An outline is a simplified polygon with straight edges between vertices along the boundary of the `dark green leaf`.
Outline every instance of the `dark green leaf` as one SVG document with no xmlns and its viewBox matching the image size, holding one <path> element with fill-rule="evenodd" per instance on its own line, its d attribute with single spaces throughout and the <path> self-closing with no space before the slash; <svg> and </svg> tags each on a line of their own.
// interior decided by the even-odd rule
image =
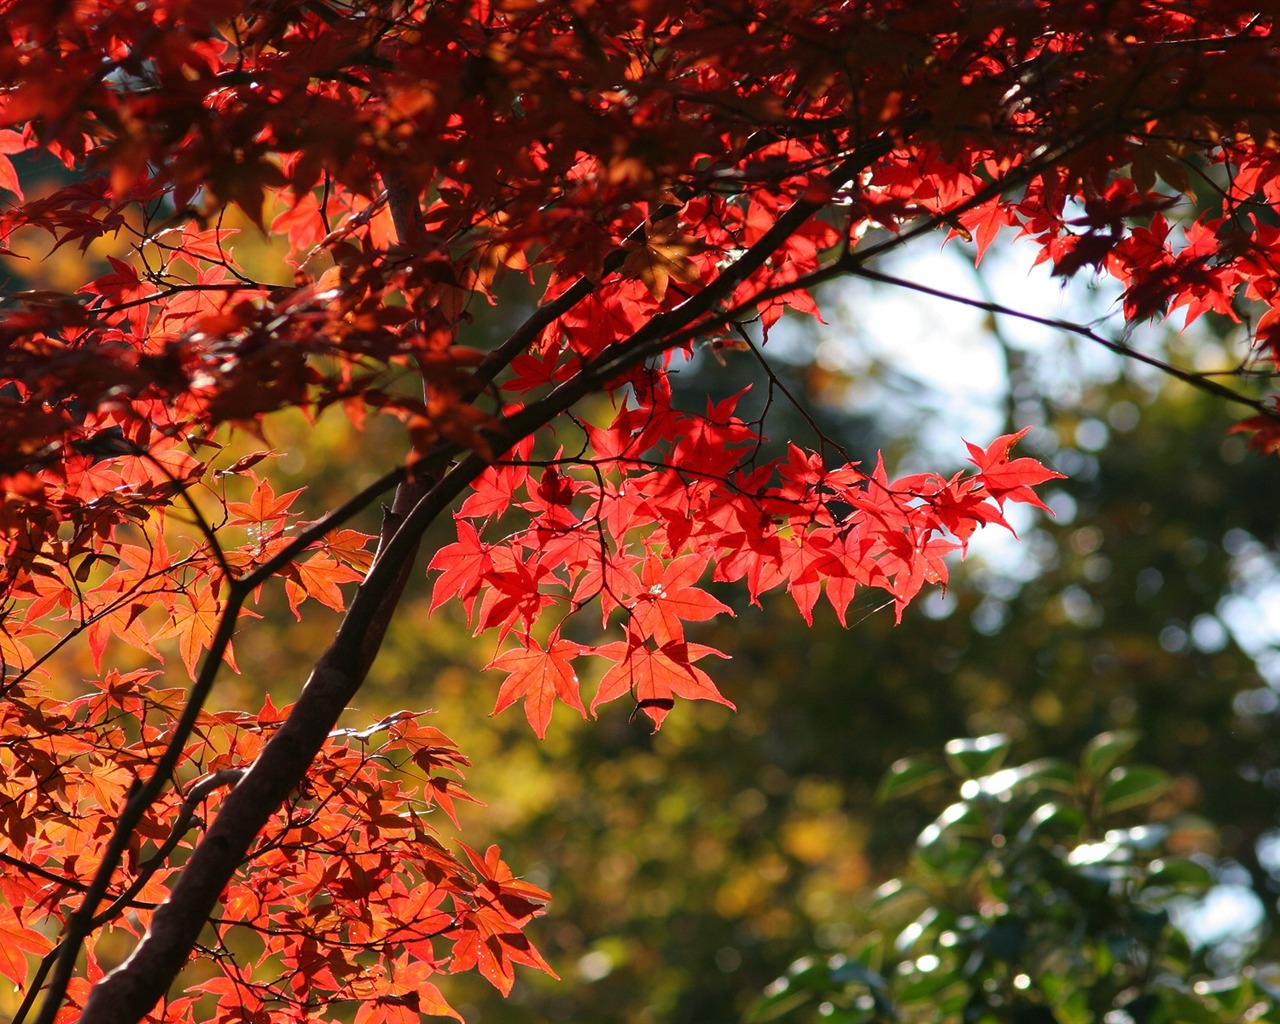
<svg viewBox="0 0 1280 1024">
<path fill-rule="evenodd" d="M 783 987 L 775 991 L 770 991 L 747 1012 L 747 1020 L 761 1024 L 782 1018 L 797 1008 L 814 999 L 814 995 L 810 992 Z"/>
<path fill-rule="evenodd" d="M 899 880 L 894 880 L 877 888 L 868 909 L 868 914 L 871 920 L 878 925 L 888 925 L 905 920 L 915 919 L 930 903 L 930 897 L 925 891 L 915 886 L 905 885 Z"/>
<path fill-rule="evenodd" d="M 951 740 L 945 745 L 944 750 L 948 763 L 955 773 L 966 778 L 976 778 L 994 771 L 1002 765 L 1010 748 L 1010 738 L 1002 733 L 993 733 L 979 737 Z"/>
<path fill-rule="evenodd" d="M 981 938 L 981 943 L 989 955 L 995 959 L 1005 961 L 1015 960 L 1022 952 L 1026 943 L 1026 923 L 1018 918 L 1006 917 L 994 922 L 987 927 Z"/>
<path fill-rule="evenodd" d="M 1018 832 L 1016 837 L 1019 844 L 1027 844 L 1039 838 L 1050 838 L 1062 841 L 1077 838 L 1086 823 L 1085 817 L 1077 807 L 1054 801 L 1042 804 L 1029 816 Z"/>
<path fill-rule="evenodd" d="M 1170 887 L 1182 890 L 1204 891 L 1214 883 L 1212 873 L 1203 865 L 1194 861 L 1180 858 L 1159 859 L 1152 863 L 1150 872 L 1144 880 L 1144 887 Z"/>
<path fill-rule="evenodd" d="M 1102 733 L 1090 740 L 1081 755 L 1080 763 L 1083 776 L 1094 784 L 1100 782 L 1138 742 L 1140 735 L 1136 730 L 1121 729 Z"/>
<path fill-rule="evenodd" d="M 876 794 L 876 799 L 882 802 L 902 797 L 921 790 L 946 779 L 948 774 L 944 766 L 935 761 L 919 758 L 905 758 L 895 762 L 881 782 Z"/>
<path fill-rule="evenodd" d="M 765 1022 L 779 1019 L 798 1007 L 822 995 L 828 994 L 832 988 L 829 968 L 826 962 L 810 957 L 806 957 L 791 964 L 786 973 L 768 986 L 763 997 L 748 1013 L 748 1019 L 752 1021 Z"/>
<path fill-rule="evenodd" d="M 1149 766 L 1135 766 L 1124 768 L 1115 768 L 1108 774 L 1100 796 L 1099 809 L 1106 816 L 1150 803 L 1166 792 L 1173 781 L 1165 771 Z"/>
</svg>

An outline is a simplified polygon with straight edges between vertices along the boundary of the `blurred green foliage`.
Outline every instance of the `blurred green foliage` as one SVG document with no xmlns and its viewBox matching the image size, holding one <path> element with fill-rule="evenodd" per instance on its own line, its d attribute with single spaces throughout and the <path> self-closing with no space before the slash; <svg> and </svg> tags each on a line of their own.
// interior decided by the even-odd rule
<svg viewBox="0 0 1280 1024">
<path fill-rule="evenodd" d="M 944 783 L 959 794 L 918 836 L 908 873 L 881 886 L 862 909 L 867 929 L 847 955 L 800 959 L 774 982 L 749 1016 L 752 1022 L 862 1024 L 896 1021 L 906 1024 L 1227 1024 L 1267 1019 L 1280 992 L 1251 969 L 1208 975 L 1173 920 L 1178 910 L 1210 890 L 1214 879 L 1205 854 L 1214 832 L 1197 816 L 1152 817 L 1174 780 L 1154 766 L 1125 763 L 1138 734 L 1121 730 L 1094 736 L 1074 764 L 1050 757 L 1005 767 L 1011 741 L 1003 733 L 949 742 L 944 762 L 905 759 L 893 765 L 879 792 L 887 801 Z"/>
</svg>

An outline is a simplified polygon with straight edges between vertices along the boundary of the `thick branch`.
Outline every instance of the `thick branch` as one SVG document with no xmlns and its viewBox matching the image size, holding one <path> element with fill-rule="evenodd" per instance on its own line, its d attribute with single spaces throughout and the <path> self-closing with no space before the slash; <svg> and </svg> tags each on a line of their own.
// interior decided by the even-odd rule
<svg viewBox="0 0 1280 1024">
<path fill-rule="evenodd" d="M 93 989 L 82 1016 L 83 1024 L 135 1024 L 157 1003 L 183 966 L 231 876 L 242 862 L 258 834 L 304 776 L 343 711 L 364 680 L 407 582 L 422 530 L 469 481 L 451 481 L 451 488 L 430 488 L 430 480 L 421 476 L 402 483 L 384 525 L 378 552 L 330 648 L 319 659 L 293 710 L 225 801 L 132 955 Z"/>
<path fill-rule="evenodd" d="M 227 798 L 131 956 L 94 988 L 84 1010 L 83 1021 L 136 1022 L 153 1007 L 185 964 L 226 885 L 266 823 L 303 778 L 345 708 L 364 681 L 380 647 L 412 569 L 423 531 L 483 468 L 482 464 L 468 477 L 452 473 L 437 486 L 427 467 L 442 467 L 450 456 L 439 450 L 422 459 L 411 473 L 402 469 L 386 476 L 344 506 L 348 511 L 399 479 L 392 507 L 385 515 L 372 565 L 348 609 L 333 643 L 320 657 L 289 716 Z M 425 237 L 408 186 L 398 178 L 388 182 L 389 198 L 403 242 L 420 244 Z M 236 608 L 255 583 L 301 553 L 310 542 L 296 538 L 286 551 L 231 587 Z M 210 686 L 222 654 L 212 650 L 184 712 L 184 720 L 204 703 L 195 699 L 206 677 Z M 65 993 L 65 979 L 47 995 L 43 1013 L 55 1013 Z M 77 948 L 93 922 L 87 920 L 68 933 Z M 165 753 L 181 749 L 186 737 L 180 726 Z M 158 771 L 148 783 L 150 802 L 164 782 Z M 129 833 L 122 828 L 113 835 L 113 841 Z M 98 875 L 109 877 L 115 865 Z M 86 898 L 82 907 L 97 905 Z M 229 618 L 219 620 L 220 631 Z"/>
<path fill-rule="evenodd" d="M 127 797 L 106 850 L 88 889 L 68 921 L 60 943 L 60 950 L 36 1024 L 53 1024 L 74 971 L 81 945 L 93 929 L 98 906 L 106 896 L 115 872 L 143 815 L 167 785 L 180 759 L 185 742 L 213 685 L 225 651 L 231 640 L 246 591 L 231 588 L 200 672 L 192 687 L 182 714 L 150 777 L 145 781 L 139 780 Z"/>
</svg>

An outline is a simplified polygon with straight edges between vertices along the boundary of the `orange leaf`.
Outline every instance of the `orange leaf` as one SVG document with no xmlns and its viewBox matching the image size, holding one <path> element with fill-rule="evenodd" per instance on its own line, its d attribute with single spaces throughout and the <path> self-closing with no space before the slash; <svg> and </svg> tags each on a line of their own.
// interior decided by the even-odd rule
<svg viewBox="0 0 1280 1024">
<path fill-rule="evenodd" d="M 586 717 L 586 712 L 582 704 L 578 680 L 570 661 L 582 653 L 581 645 L 560 639 L 553 640 L 545 651 L 530 637 L 527 646 L 508 650 L 493 661 L 486 669 L 501 669 L 510 673 L 500 689 L 493 715 L 503 711 L 518 699 L 524 698 L 526 717 L 539 738 L 544 738 L 557 695 L 566 704 Z"/>
</svg>

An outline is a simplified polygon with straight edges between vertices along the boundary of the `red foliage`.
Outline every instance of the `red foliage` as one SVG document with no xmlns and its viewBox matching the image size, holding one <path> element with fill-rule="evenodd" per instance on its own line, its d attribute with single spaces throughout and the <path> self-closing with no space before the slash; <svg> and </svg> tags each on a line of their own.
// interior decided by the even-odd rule
<svg viewBox="0 0 1280 1024">
<path fill-rule="evenodd" d="M 791 442 L 777 461 L 762 457 L 765 425 L 739 415 L 740 395 L 693 412 L 674 405 L 668 372 L 676 353 L 752 351 L 786 309 L 818 315 L 809 290 L 933 228 L 974 241 L 979 257 L 1006 226 L 1030 237 L 1061 276 L 1092 268 L 1121 280 L 1130 321 L 1173 310 L 1261 320 L 1254 368 L 1275 360 L 1280 269 L 1270 209 L 1280 198 L 1274 107 L 1280 67 L 1272 19 L 1244 2 L 928 2 L 481 0 L 346 4 L 8 0 L 0 37 L 0 245 L 5 253 L 81 253 L 82 281 L 45 288 L 38 265 L 11 264 L 33 287 L 10 296 L 0 329 L 1 659 L 0 974 L 27 988 L 21 1019 L 102 1021 L 302 1018 L 354 1000 L 359 1024 L 453 1014 L 431 977 L 473 967 L 506 993 L 518 964 L 550 969 L 522 932 L 547 895 L 515 878 L 494 850 L 457 857 L 433 836 L 430 807 L 453 817 L 464 759 L 445 736 L 407 712 L 357 731 L 334 729 L 375 655 L 426 527 L 455 506 L 456 539 L 432 553 L 432 610 L 452 600 L 504 643 L 497 711 L 519 700 L 541 736 L 557 699 L 586 715 L 576 672 L 600 679 L 588 708 L 625 698 L 657 728 L 680 697 L 729 703 L 698 663 L 715 651 L 686 637 L 686 627 L 730 612 L 706 584 L 744 580 L 751 599 L 782 587 L 808 619 L 824 595 L 842 621 L 861 587 L 883 590 L 899 615 L 926 583 L 946 583 L 946 556 L 1015 501 L 1043 507 L 1033 488 L 1057 475 L 1009 449 L 1026 431 L 968 447 L 978 474 L 903 478 Z M 399 421 L 406 437 L 377 482 L 316 519 L 253 472 L 270 451 L 224 456 L 229 427 L 254 429 L 280 409 Z M 347 615 L 291 707 L 210 713 L 203 705 L 253 597 L 278 579 L 296 615 L 311 598 Z M 500 300 L 512 273 L 545 284 L 537 309 L 501 343 L 483 351 L 467 345 L 471 307 Z M 239 261 L 228 206 L 287 243 L 289 271 L 260 281 Z M 48 690 L 50 658 L 83 641 L 102 674 L 68 694 Z M 101 671 L 118 650 L 156 665 L 172 645 L 191 687 L 165 688 L 156 669 Z M 1253 409 L 1242 425 L 1263 451 L 1280 451 L 1273 405 L 1212 385 Z M 132 958 L 104 976 L 97 942 L 112 930 L 140 937 Z M 379 538 L 353 531 L 350 518 L 395 487 Z M 586 609 L 597 607 L 608 637 L 596 645 L 569 639 Z M 163 996 L 193 956 L 206 959 L 202 980 Z M 1180 222 L 1183 192 L 1201 205 Z"/>
</svg>

